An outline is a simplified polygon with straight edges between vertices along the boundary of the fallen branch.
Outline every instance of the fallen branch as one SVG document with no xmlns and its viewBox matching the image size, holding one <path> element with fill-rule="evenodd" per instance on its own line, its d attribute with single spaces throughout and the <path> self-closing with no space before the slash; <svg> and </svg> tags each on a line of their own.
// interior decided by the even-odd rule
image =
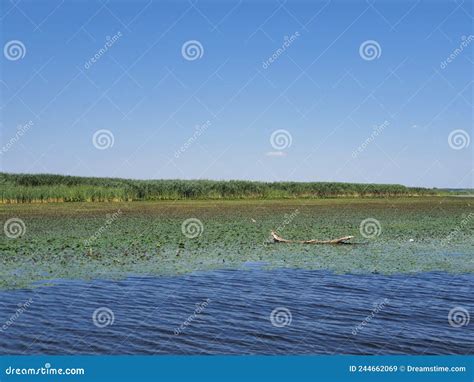
<svg viewBox="0 0 474 382">
<path fill-rule="evenodd" d="M 287 243 L 310 244 L 352 244 L 347 242 L 348 241 L 354 237 L 355 236 L 345 236 L 340 238 L 329 240 L 291 240 L 285 239 L 279 236 L 273 231 L 271 231 L 271 235 L 275 243 Z"/>
</svg>

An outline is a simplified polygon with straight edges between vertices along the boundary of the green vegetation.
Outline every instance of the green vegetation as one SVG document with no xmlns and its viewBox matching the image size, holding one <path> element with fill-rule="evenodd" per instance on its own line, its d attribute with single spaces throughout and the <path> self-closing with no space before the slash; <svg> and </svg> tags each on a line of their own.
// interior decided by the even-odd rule
<svg viewBox="0 0 474 382">
<path fill-rule="evenodd" d="M 34 282 L 60 279 L 122 278 L 131 275 L 176 275 L 190 272 L 229 268 L 234 269 L 257 263 L 266 268 L 291 267 L 306 269 L 326 269 L 341 273 L 382 273 L 386 274 L 440 271 L 455 273 L 474 273 L 474 248 L 472 200 L 465 198 L 439 197 L 421 197 L 417 198 L 369 199 L 296 199 L 276 201 L 262 200 L 134 202 L 98 203 L 64 203 L 0 205 L 0 223 L 5 226 L 10 219 L 21 219 L 24 228 L 18 238 L 0 235 L 0 288 L 18 288 L 31 286 Z M 272 228 L 284 237 L 294 239 L 325 239 L 354 234 L 354 242 L 364 245 L 341 245 L 267 244 Z M 377 219 L 380 225 L 379 235 L 370 238 L 362 236 L 359 225 L 368 218 Z M 195 237 L 186 236 L 182 225 L 189 219 L 199 219 L 201 226 Z"/>
<path fill-rule="evenodd" d="M 417 196 L 436 195 L 440 193 L 435 189 L 417 188 L 411 188 L 399 185 L 365 184 L 326 182 L 271 182 L 192 180 L 136 180 L 113 178 L 98 178 L 40 174 L 36 175 L 0 173 L 0 182 L 1 188 L 0 203 L 62 202 L 85 202 L 169 200 L 204 199 L 270 199 L 303 198 L 360 197 Z"/>
</svg>

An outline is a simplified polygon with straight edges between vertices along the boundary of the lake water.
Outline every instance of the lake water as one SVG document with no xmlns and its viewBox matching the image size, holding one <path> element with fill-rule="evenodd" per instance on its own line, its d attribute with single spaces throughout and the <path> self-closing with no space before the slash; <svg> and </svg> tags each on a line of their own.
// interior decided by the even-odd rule
<svg viewBox="0 0 474 382">
<path fill-rule="evenodd" d="M 258 263 L 247 263 L 245 269 L 215 271 L 168 277 L 131 277 L 118 281 L 97 280 L 92 282 L 59 280 L 52 285 L 28 289 L 0 291 L 0 354 L 334 354 L 474 354 L 474 322 L 466 325 L 469 318 L 465 313 L 474 313 L 474 274 L 420 273 L 409 275 L 348 274 L 340 275 L 325 271 L 294 269 L 265 269 Z M 447 319 L 451 310 L 454 321 Z"/>
</svg>

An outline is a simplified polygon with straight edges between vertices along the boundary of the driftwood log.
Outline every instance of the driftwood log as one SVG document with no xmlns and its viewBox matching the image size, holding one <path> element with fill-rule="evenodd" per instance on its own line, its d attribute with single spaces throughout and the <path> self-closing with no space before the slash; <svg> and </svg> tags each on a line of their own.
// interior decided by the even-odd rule
<svg viewBox="0 0 474 382">
<path fill-rule="evenodd" d="M 347 242 L 355 236 L 345 236 L 340 238 L 329 240 L 314 240 L 316 239 L 308 240 L 291 240 L 285 239 L 279 236 L 273 231 L 271 231 L 271 235 L 275 243 L 288 243 L 311 244 L 351 244 Z"/>
</svg>

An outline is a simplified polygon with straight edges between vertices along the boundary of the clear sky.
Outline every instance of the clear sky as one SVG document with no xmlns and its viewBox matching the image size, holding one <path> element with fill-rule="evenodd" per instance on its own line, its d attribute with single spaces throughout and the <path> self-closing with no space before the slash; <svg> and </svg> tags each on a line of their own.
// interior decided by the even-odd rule
<svg viewBox="0 0 474 382">
<path fill-rule="evenodd" d="M 150 1 L 1 1 L 1 167 L 2 171 L 139 178 L 227 179 L 371 182 L 436 187 L 474 187 L 473 168 L 473 3 L 469 1 Z"/>
</svg>

